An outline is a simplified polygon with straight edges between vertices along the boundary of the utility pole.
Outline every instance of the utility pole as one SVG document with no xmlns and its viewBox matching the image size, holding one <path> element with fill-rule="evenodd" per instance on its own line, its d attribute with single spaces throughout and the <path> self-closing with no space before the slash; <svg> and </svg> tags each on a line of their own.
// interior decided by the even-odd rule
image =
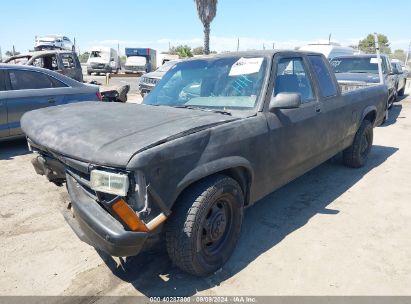
<svg viewBox="0 0 411 304">
<path fill-rule="evenodd" d="M 15 56 L 16 52 L 15 53 L 15 48 L 14 44 L 12 50 L 13 52 L 13 56 Z"/>
<path fill-rule="evenodd" d="M 380 84 L 382 84 L 384 83 L 383 76 L 382 67 L 382 63 L 380 55 L 380 51 L 378 39 L 377 33 L 374 33 L 375 48 L 376 50 L 378 65 L 379 76 L 380 80 Z"/>
<path fill-rule="evenodd" d="M 0 62 L 2 62 L 2 50 L 0 45 Z"/>
<path fill-rule="evenodd" d="M 409 57 L 411 50 L 411 40 L 408 47 L 407 55 L 406 53 L 405 66 L 409 65 L 408 64 Z"/>
<path fill-rule="evenodd" d="M 238 37 L 237 42 L 237 51 L 239 51 L 239 46 L 240 42 Z"/>
<path fill-rule="evenodd" d="M 275 43 L 273 42 L 272 47 L 273 51 L 275 48 Z"/>
</svg>

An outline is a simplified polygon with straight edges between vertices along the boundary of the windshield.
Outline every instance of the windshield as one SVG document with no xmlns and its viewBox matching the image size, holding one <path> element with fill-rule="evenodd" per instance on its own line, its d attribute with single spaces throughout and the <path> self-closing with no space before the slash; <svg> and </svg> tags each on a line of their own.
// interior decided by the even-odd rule
<svg viewBox="0 0 411 304">
<path fill-rule="evenodd" d="M 247 58 L 239 57 L 228 57 L 223 58 L 190 60 L 178 63 L 171 68 L 153 90 L 144 100 L 143 104 L 154 105 L 162 105 L 169 106 L 220 109 L 254 109 L 266 74 L 267 60 L 262 57 Z"/>
<path fill-rule="evenodd" d="M 109 58 L 109 54 L 105 52 L 99 51 L 92 51 L 90 55 L 90 58 L 101 58 L 105 59 Z"/>
<path fill-rule="evenodd" d="M 341 58 L 336 58 L 332 59 L 330 63 L 333 68 L 335 73 L 367 73 L 378 74 L 378 62 L 377 58 L 366 58 L 362 57 L 354 58 L 351 57 L 347 58 L 339 57 Z"/>
</svg>

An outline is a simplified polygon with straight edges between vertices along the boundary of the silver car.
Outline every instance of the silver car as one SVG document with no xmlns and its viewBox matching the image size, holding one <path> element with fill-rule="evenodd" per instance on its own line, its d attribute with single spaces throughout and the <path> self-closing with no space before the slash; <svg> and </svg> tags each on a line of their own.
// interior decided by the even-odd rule
<svg viewBox="0 0 411 304">
<path fill-rule="evenodd" d="M 0 64 L 0 140 L 16 138 L 23 135 L 20 125 L 20 119 L 25 112 L 45 107 L 63 105 L 63 104 L 86 101 L 96 101 L 101 100 L 101 97 L 98 86 L 84 84 L 56 72 L 41 68 L 30 66 L 20 65 Z"/>
</svg>

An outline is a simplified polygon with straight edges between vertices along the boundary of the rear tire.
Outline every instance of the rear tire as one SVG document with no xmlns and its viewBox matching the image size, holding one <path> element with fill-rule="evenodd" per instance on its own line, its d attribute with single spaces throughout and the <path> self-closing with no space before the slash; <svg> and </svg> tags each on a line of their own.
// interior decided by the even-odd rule
<svg viewBox="0 0 411 304">
<path fill-rule="evenodd" d="M 223 266 L 234 250 L 240 233 L 243 215 L 244 198 L 242 190 L 238 183 L 231 178 L 221 175 L 216 175 L 206 179 L 189 188 L 176 203 L 175 209 L 166 226 L 166 242 L 168 254 L 173 262 L 182 270 L 196 276 L 206 276 L 213 273 Z"/>
<path fill-rule="evenodd" d="M 405 89 L 406 85 L 406 79 L 404 82 L 404 87 L 399 91 L 398 92 L 398 96 L 402 96 L 400 97 L 404 96 Z"/>
<path fill-rule="evenodd" d="M 354 138 L 352 145 L 343 151 L 343 161 L 346 166 L 353 168 L 358 168 L 363 167 L 366 163 L 368 159 L 369 153 L 371 149 L 373 141 L 373 128 L 372 123 L 368 120 L 363 120 L 361 125 Z"/>
</svg>

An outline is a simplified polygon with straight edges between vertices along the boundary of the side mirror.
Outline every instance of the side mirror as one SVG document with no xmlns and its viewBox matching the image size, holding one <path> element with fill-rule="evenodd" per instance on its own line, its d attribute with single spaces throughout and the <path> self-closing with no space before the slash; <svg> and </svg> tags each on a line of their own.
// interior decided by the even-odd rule
<svg viewBox="0 0 411 304">
<path fill-rule="evenodd" d="M 287 93 L 283 92 L 285 93 L 280 93 L 273 97 L 272 98 L 269 105 L 269 111 L 274 113 L 275 109 L 288 109 L 301 107 L 300 106 L 302 102 L 301 99 L 301 95 L 298 93 Z"/>
<path fill-rule="evenodd" d="M 114 57 L 113 56 L 110 60 L 110 61 L 114 61 Z"/>
</svg>

